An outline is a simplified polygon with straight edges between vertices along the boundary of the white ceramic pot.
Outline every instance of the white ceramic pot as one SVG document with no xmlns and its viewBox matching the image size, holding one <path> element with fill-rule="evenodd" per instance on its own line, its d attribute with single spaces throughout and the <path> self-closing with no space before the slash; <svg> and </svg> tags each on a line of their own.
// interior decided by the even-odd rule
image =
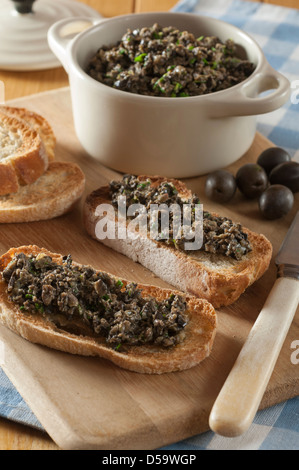
<svg viewBox="0 0 299 470">
<path fill-rule="evenodd" d="M 179 178 L 197 176 L 226 166 L 239 159 L 252 144 L 256 131 L 256 115 L 272 111 L 282 106 L 289 99 L 290 85 L 286 78 L 269 66 L 260 47 L 252 38 L 236 27 L 218 20 L 186 13 L 161 12 L 120 16 L 101 21 L 85 18 L 81 18 L 81 24 L 89 27 L 71 39 L 65 33 L 78 28 L 78 18 L 62 20 L 51 27 L 48 34 L 49 46 L 62 63 L 69 76 L 75 131 L 86 152 L 105 165 L 121 172 L 136 174 L 155 174 Z M 256 66 L 252 75 L 243 82 L 225 90 L 201 96 L 174 98 L 143 96 L 114 89 L 94 80 L 85 71 L 88 61 L 101 46 L 116 44 L 128 28 L 132 29 L 150 26 L 157 22 L 162 26 L 175 26 L 181 30 L 187 30 L 194 33 L 196 37 L 203 35 L 217 35 L 223 42 L 230 37 Z M 267 95 L 260 94 L 267 90 L 271 90 Z"/>
</svg>

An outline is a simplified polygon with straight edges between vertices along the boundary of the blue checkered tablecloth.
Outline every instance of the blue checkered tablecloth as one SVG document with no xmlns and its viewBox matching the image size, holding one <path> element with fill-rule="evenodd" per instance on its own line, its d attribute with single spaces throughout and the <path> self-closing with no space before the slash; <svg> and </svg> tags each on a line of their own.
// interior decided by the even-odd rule
<svg viewBox="0 0 299 470">
<path fill-rule="evenodd" d="M 258 129 L 260 133 L 267 137 L 277 145 L 287 149 L 295 160 L 299 161 L 299 11 L 292 9 L 267 4 L 237 0 L 182 0 L 176 4 L 172 11 L 190 12 L 215 17 L 235 25 L 251 35 L 259 43 L 272 67 L 284 74 L 290 80 L 292 89 L 291 100 L 280 109 L 258 117 Z M 273 450 L 299 450 L 299 396 L 295 398 L 258 412 L 251 427 L 244 435 L 236 438 L 225 438 L 217 435 L 212 432 L 207 432 L 163 448 L 162 450 Z M 0 416 L 42 430 L 42 426 L 0 367 Z"/>
</svg>

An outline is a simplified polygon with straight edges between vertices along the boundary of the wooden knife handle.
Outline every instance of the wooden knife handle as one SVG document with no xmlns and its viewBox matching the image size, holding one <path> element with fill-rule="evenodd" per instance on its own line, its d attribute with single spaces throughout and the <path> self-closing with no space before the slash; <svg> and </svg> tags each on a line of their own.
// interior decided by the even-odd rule
<svg viewBox="0 0 299 470">
<path fill-rule="evenodd" d="M 209 422 L 210 428 L 216 433 L 228 437 L 234 437 L 244 433 L 250 426 L 255 416 L 268 383 L 283 344 L 295 314 L 299 300 L 299 280 L 281 277 L 277 279 L 268 297 L 264 306 L 252 328 L 248 337 L 234 365 L 215 402 L 210 414 Z"/>
</svg>

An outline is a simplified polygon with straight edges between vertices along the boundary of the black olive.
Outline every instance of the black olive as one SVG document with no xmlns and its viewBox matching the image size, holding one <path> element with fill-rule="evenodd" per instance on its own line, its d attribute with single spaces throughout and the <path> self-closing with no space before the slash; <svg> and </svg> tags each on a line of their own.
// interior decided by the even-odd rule
<svg viewBox="0 0 299 470">
<path fill-rule="evenodd" d="M 208 175 L 206 180 L 205 189 L 206 196 L 215 201 L 222 202 L 226 202 L 230 200 L 234 195 L 237 187 L 235 178 L 231 173 L 225 170 L 218 170 Z"/>
<path fill-rule="evenodd" d="M 278 165 L 284 162 L 287 162 L 291 160 L 291 157 L 287 151 L 282 148 L 278 147 L 272 147 L 263 151 L 260 155 L 257 160 L 257 163 L 262 167 L 263 167 L 267 174 L 269 175 L 272 169 Z"/>
<path fill-rule="evenodd" d="M 238 171 L 236 175 L 236 182 L 239 189 L 246 197 L 252 199 L 256 197 L 260 196 L 267 187 L 268 183 L 268 178 L 266 173 L 264 169 L 259 165 L 255 163 L 249 163 L 242 166 Z"/>
<path fill-rule="evenodd" d="M 259 198 L 259 207 L 262 214 L 265 218 L 273 220 L 274 219 L 280 218 L 287 214 L 292 208 L 294 203 L 294 196 L 291 190 L 285 186 L 277 184 L 269 186 Z"/>
<path fill-rule="evenodd" d="M 282 163 L 274 168 L 271 172 L 269 178 L 271 184 L 281 184 L 291 189 L 294 193 L 299 191 L 299 163 L 292 161 Z"/>
</svg>

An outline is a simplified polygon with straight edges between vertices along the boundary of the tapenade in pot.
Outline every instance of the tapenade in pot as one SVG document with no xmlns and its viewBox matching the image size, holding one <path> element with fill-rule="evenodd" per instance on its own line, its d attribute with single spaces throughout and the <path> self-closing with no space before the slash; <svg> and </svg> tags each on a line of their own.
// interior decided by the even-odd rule
<svg viewBox="0 0 299 470">
<path fill-rule="evenodd" d="M 73 38 L 64 37 L 62 32 L 75 21 L 68 18 L 55 24 L 49 31 L 49 45 L 63 64 L 69 76 L 74 123 L 78 139 L 87 153 L 106 166 L 123 173 L 157 175 L 178 178 L 197 176 L 229 165 L 242 156 L 252 143 L 256 132 L 256 116 L 280 108 L 287 100 L 290 93 L 290 85 L 287 79 L 270 67 L 259 45 L 247 34 L 238 28 L 219 20 L 187 13 L 165 12 L 154 12 L 119 16 L 95 23 L 95 19 L 90 19 L 91 26 Z M 158 36 L 172 26 L 179 36 L 164 54 L 176 55 L 176 62 L 162 67 L 159 55 L 163 55 L 165 38 L 154 38 L 152 45 L 159 48 L 161 40 L 163 47 L 161 54 L 141 49 L 134 57 L 134 65 L 139 74 L 130 77 L 131 70 L 112 70 L 104 70 L 104 79 L 110 82 L 105 84 L 93 78 L 87 73 L 88 65 L 99 49 L 116 45 L 125 34 L 124 51 L 118 49 L 123 60 L 132 53 L 129 44 L 133 36 L 126 36 L 126 31 L 150 31 L 156 23 L 160 28 L 155 32 Z M 245 78 L 240 83 L 232 84 L 231 71 L 240 68 L 239 78 Z M 147 70 L 154 66 L 154 75 L 143 81 L 139 80 Z M 227 54 L 229 73 L 222 71 L 222 63 Z M 148 84 L 153 95 L 138 93 Z M 183 63 L 190 58 L 188 66 L 178 63 L 181 50 Z M 233 56 L 227 53 L 232 40 L 234 47 Z M 204 74 L 208 72 L 207 83 L 194 83 L 201 81 Z M 190 43 L 191 50 L 187 49 L 191 33 L 196 40 Z M 212 92 L 190 96 L 194 91 Z M 273 90 L 265 96 L 260 96 L 261 91 Z M 184 69 L 193 76 L 184 78 Z M 220 72 L 224 78 L 214 83 L 216 76 L 220 79 Z M 235 58 L 241 61 L 240 65 L 233 63 Z M 223 89 L 218 89 L 228 84 L 233 86 Z M 126 92 L 128 87 L 137 92 Z M 201 48 L 203 57 L 199 60 Z"/>
<path fill-rule="evenodd" d="M 116 45 L 101 47 L 90 61 L 86 70 L 89 75 L 100 82 L 117 89 L 133 93 L 151 96 L 170 97 L 185 97 L 202 95 L 226 89 L 248 78 L 255 68 L 254 64 L 237 56 L 236 46 L 231 39 L 227 39 L 224 44 L 217 36 L 202 36 L 195 38 L 194 34 L 187 31 L 181 31 L 174 27 L 162 27 L 156 23 L 151 27 L 128 30 Z"/>
</svg>

